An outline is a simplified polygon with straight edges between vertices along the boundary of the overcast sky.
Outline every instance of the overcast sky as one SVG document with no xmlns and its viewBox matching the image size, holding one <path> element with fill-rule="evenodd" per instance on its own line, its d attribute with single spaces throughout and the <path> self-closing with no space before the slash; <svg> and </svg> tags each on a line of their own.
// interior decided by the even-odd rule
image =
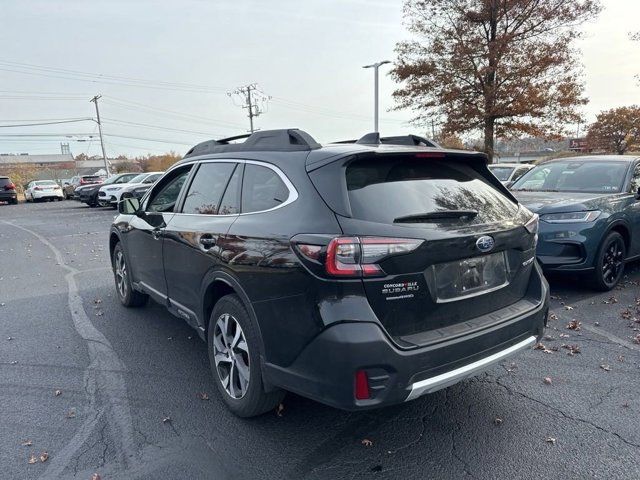
<svg viewBox="0 0 640 480">
<path fill-rule="evenodd" d="M 96 1 L 2 0 L 0 38 L 0 124 L 96 116 L 90 97 L 101 93 L 100 107 L 108 155 L 156 153 L 173 150 L 184 154 L 190 145 L 206 139 L 243 133 L 249 128 L 246 113 L 225 92 L 255 81 L 271 99 L 264 114 L 255 120 L 261 129 L 293 127 L 305 129 L 320 141 L 354 138 L 372 130 L 373 71 L 360 68 L 367 63 L 394 58 L 394 44 L 409 37 L 402 23 L 401 0 L 270 0 L 146 1 L 124 0 Z M 639 103 L 640 87 L 633 76 L 640 71 L 640 43 L 629 41 L 628 32 L 639 30 L 640 2 L 636 0 L 602 0 L 605 9 L 597 21 L 585 26 L 585 37 L 581 44 L 589 105 L 584 110 L 590 122 L 601 109 Z M 58 153 L 64 136 L 6 137 L 10 134 L 76 135 L 69 140 L 73 153 L 99 154 L 99 143 L 79 141 L 96 132 L 96 124 L 87 121 L 68 124 L 0 129 L 0 152 Z M 424 133 L 426 129 L 406 125 L 411 112 L 388 112 L 394 85 L 389 76 L 381 75 L 381 112 L 380 129 L 383 134 Z"/>
</svg>

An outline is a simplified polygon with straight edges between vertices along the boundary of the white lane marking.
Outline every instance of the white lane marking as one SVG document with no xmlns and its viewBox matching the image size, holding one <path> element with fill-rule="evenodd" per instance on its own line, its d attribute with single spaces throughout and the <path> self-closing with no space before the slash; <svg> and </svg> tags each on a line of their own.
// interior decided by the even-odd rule
<svg viewBox="0 0 640 480">
<path fill-rule="evenodd" d="M 120 443 L 118 451 L 122 468 L 127 469 L 130 465 L 130 459 L 136 452 L 131 414 L 123 372 L 126 372 L 126 368 L 105 336 L 93 325 L 84 309 L 75 278 L 77 274 L 85 273 L 66 264 L 60 251 L 44 237 L 36 232 L 8 221 L 1 222 L 24 231 L 32 235 L 51 250 L 60 266 L 68 272 L 65 276 L 68 286 L 68 304 L 75 330 L 86 341 L 90 362 L 84 373 L 85 388 L 89 399 L 89 405 L 92 412 L 68 443 L 50 459 L 47 469 L 40 478 L 59 478 L 74 456 L 90 436 L 103 416 L 110 425 L 114 421 L 116 429 L 112 433 L 119 433 L 119 439 L 113 439 Z M 97 403 L 104 398 L 108 404 L 101 408 Z"/>
</svg>

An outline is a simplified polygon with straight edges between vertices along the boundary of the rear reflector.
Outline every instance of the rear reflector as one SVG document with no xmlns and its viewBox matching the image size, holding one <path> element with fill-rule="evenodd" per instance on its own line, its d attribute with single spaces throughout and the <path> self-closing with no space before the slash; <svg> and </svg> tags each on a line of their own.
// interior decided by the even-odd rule
<svg viewBox="0 0 640 480">
<path fill-rule="evenodd" d="M 355 396 L 356 400 L 365 400 L 370 398 L 369 386 L 368 377 L 366 371 L 362 370 L 358 370 L 355 375 Z"/>
</svg>

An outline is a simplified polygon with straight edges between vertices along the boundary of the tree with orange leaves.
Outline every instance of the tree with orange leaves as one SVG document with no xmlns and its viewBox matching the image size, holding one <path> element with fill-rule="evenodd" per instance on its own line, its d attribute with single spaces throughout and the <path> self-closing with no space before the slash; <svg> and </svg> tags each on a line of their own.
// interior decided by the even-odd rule
<svg viewBox="0 0 640 480">
<path fill-rule="evenodd" d="M 607 152 L 614 152 L 622 156 L 630 147 L 637 146 L 640 142 L 640 106 L 633 105 L 628 107 L 621 107 L 603 111 L 597 115 L 597 119 L 589 128 L 587 136 L 587 144 L 590 150 L 599 150 Z"/>
<path fill-rule="evenodd" d="M 579 107 L 587 103 L 580 77 L 581 67 L 574 44 L 580 33 L 577 27 L 582 23 L 597 16 L 601 8 L 598 0 L 405 0 L 404 14 L 409 30 L 416 38 L 396 45 L 398 57 L 391 74 L 401 85 L 394 93 L 398 109 L 411 108 L 417 113 L 413 123 L 426 125 L 435 117 L 443 120 L 443 134 L 481 132 L 484 136 L 484 151 L 493 159 L 495 137 L 516 135 L 551 136 L 562 134 L 566 125 L 580 122 Z"/>
</svg>

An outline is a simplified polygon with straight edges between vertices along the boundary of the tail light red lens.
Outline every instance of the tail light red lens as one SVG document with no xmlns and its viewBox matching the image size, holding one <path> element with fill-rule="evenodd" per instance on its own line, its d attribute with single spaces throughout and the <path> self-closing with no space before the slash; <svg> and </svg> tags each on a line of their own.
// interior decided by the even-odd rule
<svg viewBox="0 0 640 480">
<path fill-rule="evenodd" d="M 16 188 L 15 184 L 14 183 L 10 183 L 4 186 L 5 191 L 6 190 L 12 190 Z"/>
<path fill-rule="evenodd" d="M 33 188 L 35 189 L 33 190 L 39 191 L 43 190 L 43 188 L 38 186 L 37 186 Z"/>
<path fill-rule="evenodd" d="M 377 263 L 384 259 L 396 255 L 410 252 L 418 248 L 423 241 L 415 239 L 377 237 L 337 237 L 330 242 L 327 248 L 325 267 L 328 274 L 333 276 L 348 277 L 373 276 L 382 276 L 386 274 Z"/>
<path fill-rule="evenodd" d="M 355 396 L 356 400 L 365 400 L 370 398 L 370 392 L 368 378 L 366 371 L 362 370 L 358 370 L 355 375 Z"/>
</svg>

